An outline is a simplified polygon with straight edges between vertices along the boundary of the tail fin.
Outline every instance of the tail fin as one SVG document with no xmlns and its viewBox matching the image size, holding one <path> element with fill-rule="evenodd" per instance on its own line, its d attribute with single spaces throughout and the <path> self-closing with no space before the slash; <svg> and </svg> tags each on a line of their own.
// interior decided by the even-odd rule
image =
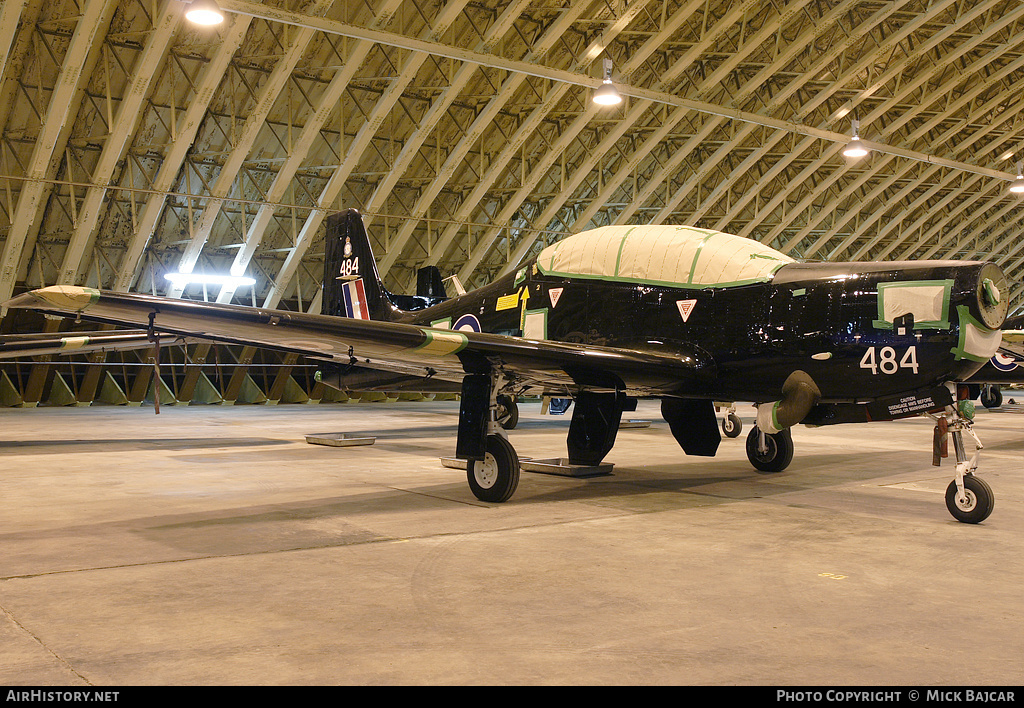
<svg viewBox="0 0 1024 708">
<path fill-rule="evenodd" d="M 330 216 L 326 220 L 326 246 L 324 271 L 322 312 L 329 315 L 376 320 L 392 320 L 401 314 L 381 282 L 368 237 L 359 212 L 353 208 Z"/>
<path fill-rule="evenodd" d="M 417 296 L 439 299 L 446 299 L 447 297 L 444 284 L 439 269 L 435 266 L 426 266 L 419 269 L 417 273 Z"/>
<path fill-rule="evenodd" d="M 401 319 L 410 312 L 428 308 L 447 299 L 440 273 L 436 267 L 428 266 L 418 271 L 418 287 L 416 296 L 392 294 L 384 288 L 360 213 L 353 208 L 341 213 L 329 216 L 326 222 L 326 244 L 322 307 L 322 314 L 363 319 L 390 321 Z"/>
</svg>

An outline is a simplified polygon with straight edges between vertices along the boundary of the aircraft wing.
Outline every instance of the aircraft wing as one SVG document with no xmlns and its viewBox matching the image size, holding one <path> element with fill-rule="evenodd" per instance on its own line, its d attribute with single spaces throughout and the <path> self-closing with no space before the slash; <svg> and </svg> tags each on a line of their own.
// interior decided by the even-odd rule
<svg viewBox="0 0 1024 708">
<path fill-rule="evenodd" d="M 22 308 L 123 326 L 152 328 L 161 333 L 281 350 L 338 363 L 385 369 L 400 368 L 419 372 L 420 376 L 459 380 L 468 372 L 482 372 L 496 369 L 520 383 L 552 389 L 625 390 L 641 395 L 682 393 L 699 394 L 713 374 L 714 363 L 694 351 L 645 351 L 528 339 L 502 335 L 437 329 L 415 325 L 338 317 L 102 291 L 76 286 L 53 286 L 25 293 L 3 304 L 8 308 Z"/>
<path fill-rule="evenodd" d="M 1002 340 L 1000 346 L 1000 352 L 1009 355 L 1014 355 L 1024 359 L 1024 331 L 1018 330 L 1003 330 L 1002 335 Z"/>
<path fill-rule="evenodd" d="M 66 355 L 87 353 L 141 349 L 153 346 L 146 331 L 136 330 L 79 332 L 71 333 L 0 335 L 0 359 L 10 359 L 22 356 L 34 356 L 48 354 Z M 161 337 L 161 346 L 187 344 L 197 340 L 184 337 Z"/>
<path fill-rule="evenodd" d="M 1016 341 L 1008 340 L 1004 331 L 1003 340 L 996 354 L 976 372 L 966 379 L 966 383 L 989 384 L 1019 384 L 1024 383 L 1024 345 Z"/>
</svg>

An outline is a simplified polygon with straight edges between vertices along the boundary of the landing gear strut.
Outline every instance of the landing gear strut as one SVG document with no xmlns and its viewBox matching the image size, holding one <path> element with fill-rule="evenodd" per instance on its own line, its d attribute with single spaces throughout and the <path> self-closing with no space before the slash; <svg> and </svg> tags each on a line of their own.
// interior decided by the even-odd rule
<svg viewBox="0 0 1024 708">
<path fill-rule="evenodd" d="M 936 448 L 943 446 L 947 432 L 952 439 L 956 461 L 956 475 L 946 488 L 945 497 L 947 508 L 953 517 L 961 522 L 976 524 L 985 520 L 992 512 L 994 505 L 994 495 L 988 483 L 975 476 L 983 446 L 974 431 L 971 420 L 949 406 L 945 415 L 936 418 Z M 968 459 L 963 442 L 963 434 L 966 430 L 974 439 L 977 446 L 974 455 Z M 933 464 L 937 464 L 941 453 L 937 448 Z"/>
<path fill-rule="evenodd" d="M 463 382 L 456 456 L 467 460 L 467 478 L 471 491 L 481 501 L 499 503 L 508 500 L 516 490 L 520 477 L 519 459 L 514 448 L 508 440 L 499 416 L 509 409 L 504 405 L 512 398 L 497 394 L 502 385 L 501 377 L 488 373 L 476 373 L 465 376 Z"/>
</svg>

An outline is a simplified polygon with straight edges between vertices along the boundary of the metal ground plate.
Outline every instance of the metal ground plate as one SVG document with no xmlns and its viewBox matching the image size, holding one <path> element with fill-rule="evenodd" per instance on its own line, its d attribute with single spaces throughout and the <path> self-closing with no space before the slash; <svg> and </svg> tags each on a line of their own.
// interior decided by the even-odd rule
<svg viewBox="0 0 1024 708">
<path fill-rule="evenodd" d="M 572 477 L 591 477 L 611 474 L 614 465 L 610 463 L 602 463 L 598 465 L 578 465 L 569 463 L 568 458 L 550 458 L 552 459 L 526 460 L 521 460 L 521 469 L 525 471 Z"/>
<path fill-rule="evenodd" d="M 317 434 L 305 435 L 306 443 L 313 444 L 340 447 L 371 445 L 375 443 L 375 437 L 358 436 L 347 433 L 325 433 L 321 434 Z"/>
</svg>

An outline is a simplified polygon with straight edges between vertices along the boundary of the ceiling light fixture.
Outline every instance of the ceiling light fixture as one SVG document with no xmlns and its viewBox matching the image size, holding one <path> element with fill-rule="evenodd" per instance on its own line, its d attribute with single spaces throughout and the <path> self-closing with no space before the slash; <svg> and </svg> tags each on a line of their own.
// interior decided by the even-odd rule
<svg viewBox="0 0 1024 708">
<path fill-rule="evenodd" d="M 622 102 L 622 97 L 612 82 L 611 76 L 613 64 L 611 58 L 604 58 L 604 78 L 601 86 L 595 92 L 593 96 L 594 103 L 604 106 L 611 106 L 616 105 Z"/>
<path fill-rule="evenodd" d="M 843 156 L 851 158 L 858 158 L 866 156 L 869 152 L 864 144 L 859 137 L 859 120 L 852 120 L 853 135 L 851 140 L 843 151 Z"/>
<path fill-rule="evenodd" d="M 183 0 L 183 2 L 187 2 L 190 6 L 185 13 L 186 18 L 193 23 L 206 26 L 211 26 L 221 24 L 224 20 L 224 16 L 215 0 Z"/>
<path fill-rule="evenodd" d="M 1024 162 L 1018 161 L 1017 166 L 1018 170 L 1018 174 L 1015 180 L 1010 184 L 1009 191 L 1016 194 L 1024 194 L 1024 168 Z"/>
</svg>

